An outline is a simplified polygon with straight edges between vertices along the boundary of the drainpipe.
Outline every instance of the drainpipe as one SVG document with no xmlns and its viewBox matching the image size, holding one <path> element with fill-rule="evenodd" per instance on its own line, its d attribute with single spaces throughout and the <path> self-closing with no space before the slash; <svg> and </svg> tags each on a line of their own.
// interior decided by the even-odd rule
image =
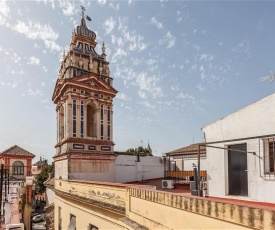
<svg viewBox="0 0 275 230">
<path fill-rule="evenodd" d="M 7 201 L 7 169 L 5 169 L 5 201 Z"/>
<path fill-rule="evenodd" d="M 197 185 L 198 188 L 198 196 L 201 196 L 201 192 L 200 179 L 200 144 L 198 144 L 198 182 L 197 180 L 198 186 Z"/>
<path fill-rule="evenodd" d="M 1 164 L 1 174 L 0 189 L 0 224 L 2 221 L 2 217 L 1 219 L 2 215 L 2 198 L 3 184 L 3 174 L 4 166 L 5 165 Z"/>
</svg>

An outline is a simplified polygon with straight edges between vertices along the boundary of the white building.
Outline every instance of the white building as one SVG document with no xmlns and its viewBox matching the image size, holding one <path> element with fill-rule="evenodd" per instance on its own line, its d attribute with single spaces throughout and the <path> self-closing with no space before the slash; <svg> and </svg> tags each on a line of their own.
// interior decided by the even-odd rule
<svg viewBox="0 0 275 230">
<path fill-rule="evenodd" d="M 275 173 L 274 169 L 275 155 L 275 94 L 273 94 L 236 112 L 218 121 L 207 126 L 202 129 L 205 135 L 207 150 L 207 167 L 209 196 L 235 198 L 263 202 L 275 203 L 275 198 L 274 194 L 275 186 Z"/>
<path fill-rule="evenodd" d="M 198 166 L 198 144 L 192 144 L 166 153 L 167 158 L 169 162 L 168 165 L 171 168 L 166 170 L 170 171 L 193 171 L 194 167 L 194 165 Z M 200 169 L 202 170 L 206 170 L 206 150 L 204 146 L 200 146 Z"/>
</svg>

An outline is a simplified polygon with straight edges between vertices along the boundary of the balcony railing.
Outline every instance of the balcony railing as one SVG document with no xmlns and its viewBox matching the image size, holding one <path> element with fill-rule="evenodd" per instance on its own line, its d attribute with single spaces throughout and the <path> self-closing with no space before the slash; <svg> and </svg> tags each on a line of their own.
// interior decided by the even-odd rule
<svg viewBox="0 0 275 230">
<path fill-rule="evenodd" d="M 189 182 L 194 180 L 194 171 L 166 171 L 166 177 L 174 179 L 176 183 L 183 184 L 189 184 L 191 183 Z M 206 181 L 207 179 L 207 172 L 206 170 L 202 170 L 201 172 L 200 170 L 200 177 L 202 181 Z"/>
</svg>

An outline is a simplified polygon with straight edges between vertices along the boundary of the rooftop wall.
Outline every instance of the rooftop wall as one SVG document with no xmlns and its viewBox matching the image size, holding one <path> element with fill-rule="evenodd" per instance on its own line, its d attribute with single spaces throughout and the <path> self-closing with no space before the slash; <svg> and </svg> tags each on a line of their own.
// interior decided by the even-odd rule
<svg viewBox="0 0 275 230">
<path fill-rule="evenodd" d="M 88 225 L 89 221 L 96 216 L 101 215 L 100 225 L 104 226 L 104 222 L 109 223 L 125 225 L 128 229 L 132 229 L 139 224 L 145 229 L 177 229 L 181 228 L 188 229 L 265 229 L 275 229 L 275 211 L 271 209 L 265 209 L 252 207 L 224 202 L 216 201 L 212 199 L 186 196 L 168 192 L 135 187 L 139 185 L 130 185 L 111 183 L 85 182 L 81 181 L 70 181 L 56 180 L 56 198 L 61 206 L 66 203 L 66 209 L 62 208 L 64 216 L 62 226 L 67 227 L 69 224 L 69 218 L 71 211 L 69 207 L 78 204 L 77 219 L 81 219 L 81 226 Z M 119 219 L 110 215 L 104 217 L 104 211 L 119 214 Z M 87 209 L 92 217 L 83 219 L 81 215 L 82 211 L 87 215 Z"/>
</svg>

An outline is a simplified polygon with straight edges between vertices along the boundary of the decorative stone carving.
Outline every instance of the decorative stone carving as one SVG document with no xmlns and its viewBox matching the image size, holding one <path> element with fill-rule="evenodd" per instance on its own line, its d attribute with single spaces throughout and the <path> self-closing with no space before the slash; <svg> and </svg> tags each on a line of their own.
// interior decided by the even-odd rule
<svg viewBox="0 0 275 230">
<path fill-rule="evenodd" d="M 90 54 L 89 63 L 89 67 L 88 65 L 89 69 L 90 70 L 92 71 L 93 69 L 93 58 Z"/>
<path fill-rule="evenodd" d="M 106 52 L 105 48 L 105 44 L 103 40 L 102 51 L 102 55 L 105 55 L 105 50 Z"/>
<path fill-rule="evenodd" d="M 89 30 L 86 26 L 85 19 L 83 18 L 82 17 L 80 26 L 77 26 L 77 27 L 74 31 L 75 34 L 80 36 L 85 37 L 93 41 L 95 41 L 96 37 L 96 35 L 93 31 Z"/>
<path fill-rule="evenodd" d="M 105 71 L 107 76 L 109 76 L 110 72 L 109 67 L 109 65 L 106 65 L 106 67 Z"/>
<path fill-rule="evenodd" d="M 79 64 L 79 68 L 81 68 L 82 70 L 83 66 L 83 63 L 81 55 L 80 54 L 80 59 L 78 63 Z"/>
<path fill-rule="evenodd" d="M 69 65 L 70 60 L 69 62 L 70 59 L 70 56 L 68 56 L 65 61 L 65 67 L 66 69 Z"/>
<path fill-rule="evenodd" d="M 100 76 L 102 73 L 103 67 L 102 66 L 102 62 L 100 62 L 99 71 Z"/>
<path fill-rule="evenodd" d="M 74 66 L 75 66 L 75 61 L 74 52 L 73 55 L 71 57 L 71 65 Z"/>
</svg>

